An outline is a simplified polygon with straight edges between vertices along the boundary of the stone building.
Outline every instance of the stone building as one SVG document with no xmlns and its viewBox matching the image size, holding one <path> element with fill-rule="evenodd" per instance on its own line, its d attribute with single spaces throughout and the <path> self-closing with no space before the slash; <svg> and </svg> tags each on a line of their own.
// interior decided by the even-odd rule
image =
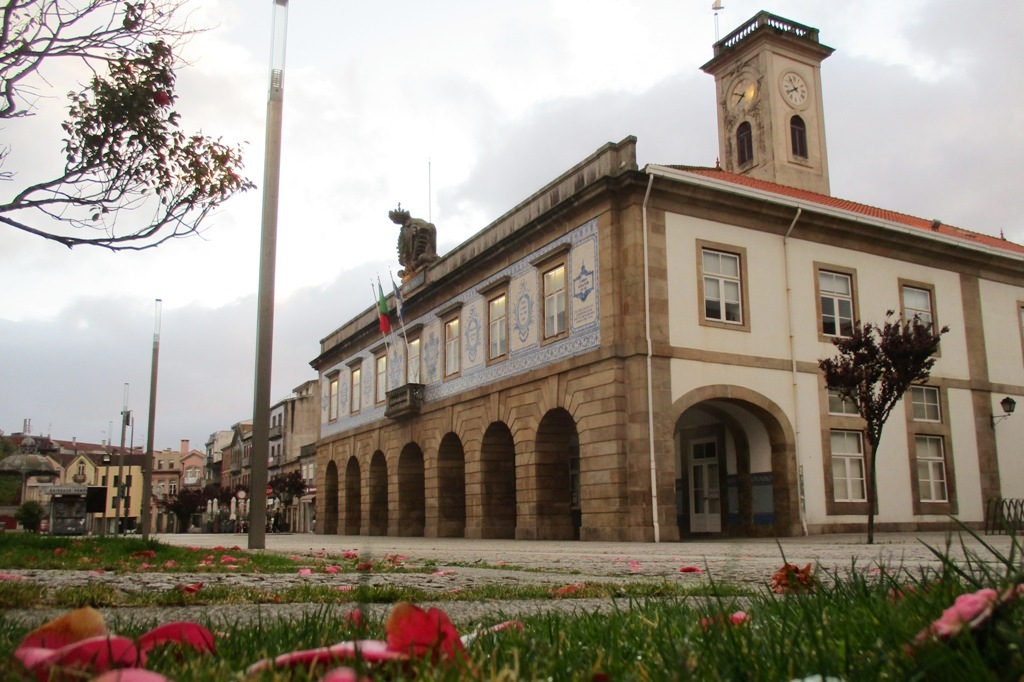
<svg viewBox="0 0 1024 682">
<path fill-rule="evenodd" d="M 879 453 L 879 530 L 948 528 L 950 514 L 978 526 L 990 500 L 1024 496 L 1024 473 L 1013 447 L 1024 439 L 1021 418 L 998 421 L 1001 400 L 1024 396 L 1024 247 L 994 237 L 829 196 L 820 64 L 831 53 L 812 28 L 762 12 L 714 45 L 714 58 L 702 67 L 717 80 L 721 167 L 637 165 L 634 137 L 605 145 L 446 255 L 422 262 L 403 253 L 402 324 L 395 314 L 399 296 L 388 296 L 390 332 L 383 336 L 373 307 L 326 336 L 312 365 L 319 372 L 322 396 L 316 472 L 318 532 L 329 534 L 648 541 L 715 535 L 754 536 L 862 530 L 867 512 L 863 423 L 827 391 L 816 364 L 858 320 L 881 321 L 888 309 L 950 327 L 929 385 L 914 387 L 888 421 Z M 404 219 L 410 241 L 428 224 Z"/>
</svg>

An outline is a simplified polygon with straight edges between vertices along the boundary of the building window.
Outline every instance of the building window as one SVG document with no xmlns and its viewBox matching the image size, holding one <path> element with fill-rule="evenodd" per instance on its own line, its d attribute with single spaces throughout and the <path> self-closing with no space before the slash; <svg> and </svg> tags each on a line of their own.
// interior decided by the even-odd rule
<svg viewBox="0 0 1024 682">
<path fill-rule="evenodd" d="M 353 368 L 351 372 L 351 396 L 350 401 L 351 409 L 351 413 L 355 413 L 359 411 L 361 406 L 361 395 L 362 391 L 361 384 L 361 368 Z"/>
<path fill-rule="evenodd" d="M 445 340 L 445 362 L 444 373 L 445 377 L 453 376 L 458 374 L 460 370 L 460 350 L 459 317 L 446 321 L 444 326 Z"/>
<path fill-rule="evenodd" d="M 339 415 L 339 375 L 336 373 L 329 377 L 329 413 L 328 415 L 329 421 L 336 421 Z"/>
<path fill-rule="evenodd" d="M 749 122 L 742 122 L 738 127 L 736 132 L 737 160 L 739 166 L 743 166 L 753 162 L 754 156 L 753 148 L 752 129 Z"/>
<path fill-rule="evenodd" d="M 408 342 L 407 367 L 407 382 L 413 384 L 419 384 L 421 375 L 420 371 L 421 363 L 421 343 L 419 337 Z"/>
<path fill-rule="evenodd" d="M 501 358 L 507 354 L 508 348 L 506 295 L 502 293 L 488 301 L 488 359 L 493 360 Z"/>
<path fill-rule="evenodd" d="M 790 121 L 792 155 L 797 158 L 804 159 L 808 159 L 807 135 L 806 126 L 802 118 L 795 114 Z"/>
<path fill-rule="evenodd" d="M 948 501 L 943 441 L 942 436 L 916 435 L 915 440 L 915 446 L 918 489 L 921 502 L 938 502 L 943 503 Z"/>
<path fill-rule="evenodd" d="M 743 324 L 742 308 L 742 289 L 740 273 L 740 259 L 739 255 L 706 249 L 702 249 L 704 314 L 705 319 L 730 323 Z"/>
<path fill-rule="evenodd" d="M 833 271 L 822 270 L 818 271 L 818 280 L 821 320 L 821 333 L 826 336 L 834 336 L 847 337 L 852 336 L 854 321 L 854 299 L 851 275 Z"/>
<path fill-rule="evenodd" d="M 839 391 L 830 389 L 828 392 L 828 404 L 829 414 L 833 415 L 850 416 L 856 417 L 859 416 L 859 411 L 855 401 L 840 395 Z"/>
<path fill-rule="evenodd" d="M 941 414 L 938 388 L 930 386 L 911 386 L 910 391 L 913 419 L 914 421 L 937 422 L 941 422 Z"/>
<path fill-rule="evenodd" d="M 176 496 L 178 487 L 177 482 L 172 481 L 168 483 L 169 489 L 169 495 Z"/>
<path fill-rule="evenodd" d="M 563 263 L 543 273 L 543 281 L 544 339 L 554 338 L 563 334 L 567 331 L 566 320 L 566 302 L 565 265 Z"/>
<path fill-rule="evenodd" d="M 387 354 L 376 357 L 375 361 L 376 371 L 376 380 L 375 384 L 376 390 L 376 402 L 382 402 L 386 400 L 387 384 Z"/>
<path fill-rule="evenodd" d="M 923 325 L 931 327 L 934 323 L 932 300 L 932 293 L 929 289 L 907 285 L 902 285 L 902 293 L 903 319 L 910 320 L 917 318 Z"/>
<path fill-rule="evenodd" d="M 866 501 L 865 477 L 865 466 L 862 437 L 862 433 L 858 431 L 832 430 L 831 435 L 831 456 L 833 480 L 833 494 L 835 502 L 861 502 Z"/>
</svg>

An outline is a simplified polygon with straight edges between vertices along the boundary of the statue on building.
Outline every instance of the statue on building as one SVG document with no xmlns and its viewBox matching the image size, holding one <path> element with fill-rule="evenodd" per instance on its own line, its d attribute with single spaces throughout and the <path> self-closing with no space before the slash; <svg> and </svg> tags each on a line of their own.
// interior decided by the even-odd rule
<svg viewBox="0 0 1024 682">
<path fill-rule="evenodd" d="M 435 261 L 438 257 L 436 250 L 436 229 L 433 224 L 421 219 L 412 218 L 409 212 L 402 209 L 399 202 L 397 209 L 389 212 L 389 219 L 400 227 L 397 250 L 398 250 L 399 262 L 404 268 L 398 272 L 399 277 L 406 279 L 417 271 Z"/>
</svg>

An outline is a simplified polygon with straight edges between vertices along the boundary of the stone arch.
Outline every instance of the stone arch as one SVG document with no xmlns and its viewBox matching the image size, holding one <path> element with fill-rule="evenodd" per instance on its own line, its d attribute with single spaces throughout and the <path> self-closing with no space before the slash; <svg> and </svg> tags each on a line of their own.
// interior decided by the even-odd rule
<svg viewBox="0 0 1024 682">
<path fill-rule="evenodd" d="M 457 434 L 449 432 L 442 439 L 439 447 L 437 462 L 438 537 L 464 537 L 466 522 L 466 496 L 465 455 L 462 443 Z"/>
<path fill-rule="evenodd" d="M 361 531 L 361 515 L 362 509 L 360 467 L 357 457 L 351 455 L 346 466 L 345 477 L 345 494 L 344 535 L 359 535 Z"/>
<path fill-rule="evenodd" d="M 386 458 L 381 451 L 375 451 L 371 458 L 369 472 L 369 518 L 368 535 L 388 535 L 388 470 Z"/>
<path fill-rule="evenodd" d="M 398 493 L 398 535 L 405 537 L 413 536 L 423 537 L 425 528 L 425 472 L 423 452 L 417 444 L 409 443 L 402 450 L 399 457 L 397 471 Z"/>
<path fill-rule="evenodd" d="M 533 472 L 533 486 L 536 503 L 536 540 L 558 540 L 579 539 L 582 522 L 579 468 L 579 439 L 575 421 L 569 412 L 562 408 L 556 408 L 546 413 L 539 424 L 535 442 L 535 456 Z"/>
<path fill-rule="evenodd" d="M 727 487 L 724 466 L 721 474 L 722 490 L 731 497 L 724 500 L 723 525 L 738 535 L 765 535 L 790 536 L 800 532 L 799 493 L 795 449 L 795 434 L 788 417 L 777 404 L 765 396 L 745 387 L 721 384 L 701 387 L 688 392 L 673 403 L 673 412 L 676 416 L 674 431 L 678 457 L 682 430 L 697 417 L 715 425 L 720 433 L 729 440 L 735 457 L 735 480 Z M 760 438 L 767 441 L 770 472 L 751 472 L 752 438 Z M 688 495 L 689 489 L 687 482 L 680 484 L 680 476 L 677 470 L 677 487 L 684 487 L 683 493 Z M 755 489 L 760 484 L 760 495 Z"/>
<path fill-rule="evenodd" d="M 337 464 L 332 460 L 327 463 L 325 474 L 324 493 L 325 510 L 324 508 L 324 522 L 323 533 L 329 535 L 336 535 L 338 532 L 339 503 L 338 496 L 339 492 L 338 473 Z"/>
<path fill-rule="evenodd" d="M 487 428 L 482 439 L 480 459 L 480 507 L 481 511 L 480 528 L 480 538 L 514 539 L 516 535 L 517 517 L 516 457 L 513 436 L 508 426 L 502 422 L 493 422 Z"/>
</svg>

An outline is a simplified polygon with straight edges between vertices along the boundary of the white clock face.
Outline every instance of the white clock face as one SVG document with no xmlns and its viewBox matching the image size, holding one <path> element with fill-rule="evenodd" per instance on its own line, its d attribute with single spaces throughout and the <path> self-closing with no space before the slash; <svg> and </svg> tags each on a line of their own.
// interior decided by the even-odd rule
<svg viewBox="0 0 1024 682">
<path fill-rule="evenodd" d="M 787 72 L 782 78 L 780 86 L 783 97 L 790 104 L 795 107 L 801 106 L 807 101 L 808 91 L 806 83 L 802 77 L 794 72 Z"/>
</svg>

